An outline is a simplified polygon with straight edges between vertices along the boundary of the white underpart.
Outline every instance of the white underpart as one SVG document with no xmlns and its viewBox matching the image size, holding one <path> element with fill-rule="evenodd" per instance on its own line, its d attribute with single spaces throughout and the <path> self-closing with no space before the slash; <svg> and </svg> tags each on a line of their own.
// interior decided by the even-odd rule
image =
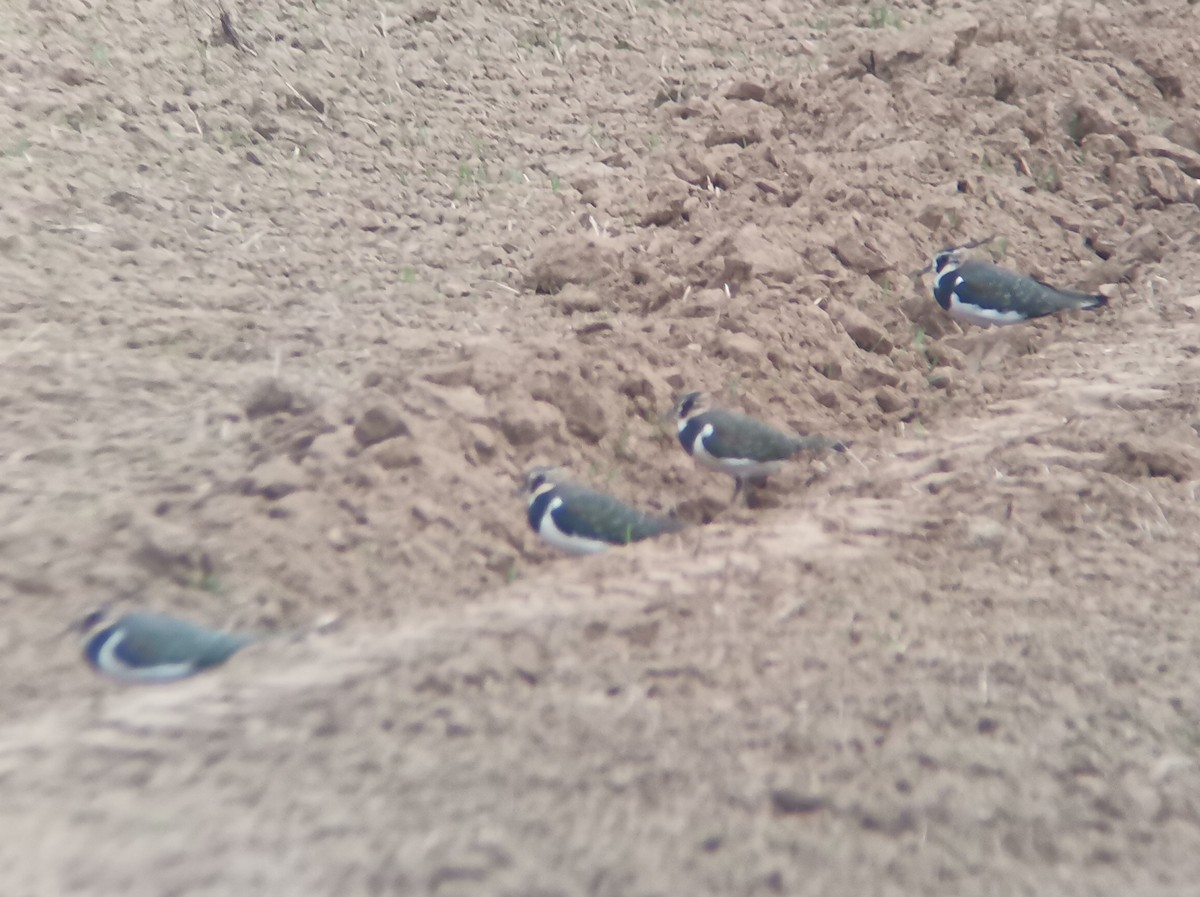
<svg viewBox="0 0 1200 897">
<path fill-rule="evenodd" d="M 1001 312 L 964 303 L 952 292 L 950 298 L 949 314 L 955 319 L 985 328 L 992 326 L 1003 326 L 1019 323 L 1027 320 L 1026 316 L 1016 311 Z"/>
<path fill-rule="evenodd" d="M 706 451 L 703 443 L 704 439 L 712 435 L 715 429 L 709 423 L 698 434 L 692 445 L 691 456 L 701 465 L 716 472 L 724 473 L 740 480 L 744 480 L 767 476 L 778 472 L 781 467 L 781 462 L 777 461 L 763 462 L 741 458 L 719 458 Z M 678 429 L 682 430 L 686 425 L 686 421 L 680 421 Z"/>
<path fill-rule="evenodd" d="M 130 666 L 116 656 L 116 650 L 125 637 L 125 631 L 115 630 L 105 642 L 97 656 L 97 665 L 106 673 L 116 678 L 128 681 L 165 681 L 185 677 L 195 672 L 195 665 L 190 662 L 167 664 L 145 667 Z"/>
<path fill-rule="evenodd" d="M 581 555 L 595 554 L 605 550 L 609 547 L 608 543 L 602 541 L 565 533 L 558 528 L 553 519 L 553 512 L 563 506 L 563 500 L 556 496 L 549 504 L 539 523 L 538 535 L 549 545 L 572 554 Z"/>
<path fill-rule="evenodd" d="M 992 326 L 1003 326 L 1022 322 L 1027 320 L 1026 316 L 1016 311 L 1001 312 L 963 303 L 958 297 L 956 292 L 952 289 L 950 295 L 950 306 L 947 312 L 956 320 L 985 328 Z M 939 290 L 944 279 L 949 278 L 952 285 L 957 285 L 959 263 L 951 262 L 939 272 L 936 279 Z"/>
</svg>

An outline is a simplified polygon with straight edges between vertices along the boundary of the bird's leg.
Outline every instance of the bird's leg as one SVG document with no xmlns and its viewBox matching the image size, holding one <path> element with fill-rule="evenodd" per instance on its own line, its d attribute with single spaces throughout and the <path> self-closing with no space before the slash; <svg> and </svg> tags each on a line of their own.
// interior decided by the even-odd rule
<svg viewBox="0 0 1200 897">
<path fill-rule="evenodd" d="M 735 487 L 730 502 L 731 506 L 735 505 L 739 496 L 742 492 L 745 484 L 740 477 L 735 477 Z"/>
<path fill-rule="evenodd" d="M 751 509 L 755 506 L 753 503 L 756 497 L 757 491 L 765 487 L 767 483 L 767 476 L 750 478 L 746 481 L 744 491 L 746 507 Z"/>
<path fill-rule="evenodd" d="M 995 369 L 1003 364 L 1005 359 L 1014 354 L 1020 355 L 1031 354 L 1031 327 L 1027 324 L 1019 327 L 990 326 L 984 327 L 976 339 L 974 350 L 969 358 L 973 363 L 974 369 L 979 372 Z"/>
</svg>

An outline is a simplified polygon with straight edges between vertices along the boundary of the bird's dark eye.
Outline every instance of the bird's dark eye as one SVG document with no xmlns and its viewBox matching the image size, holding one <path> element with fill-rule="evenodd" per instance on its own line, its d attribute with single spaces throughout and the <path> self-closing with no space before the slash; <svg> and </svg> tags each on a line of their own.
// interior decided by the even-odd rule
<svg viewBox="0 0 1200 897">
<path fill-rule="evenodd" d="M 950 261 L 952 257 L 949 252 L 940 252 L 935 257 L 935 268 L 937 272 L 941 272 Z"/>
<path fill-rule="evenodd" d="M 527 485 L 529 491 L 534 491 L 538 489 L 546 482 L 546 478 L 544 474 L 538 473 L 532 475 L 528 478 Z"/>
<path fill-rule="evenodd" d="M 699 398 L 699 393 L 693 392 L 684 396 L 680 403 L 679 410 L 679 417 L 687 416 L 695 406 Z"/>
</svg>

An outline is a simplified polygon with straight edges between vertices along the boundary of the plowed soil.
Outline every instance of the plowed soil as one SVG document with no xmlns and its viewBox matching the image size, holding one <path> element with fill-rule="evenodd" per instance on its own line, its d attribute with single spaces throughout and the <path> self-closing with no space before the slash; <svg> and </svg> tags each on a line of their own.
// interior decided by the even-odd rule
<svg viewBox="0 0 1200 897">
<path fill-rule="evenodd" d="M 278 0 L 222 8 L 196 0 L 43 0 L 0 9 L 0 892 L 4 895 L 643 895 L 1190 894 L 1200 879 L 1200 507 L 1200 5 L 1177 0 L 1102 3 L 603 0 L 599 2 Z M 98 678 L 82 661 L 71 623 L 97 607 L 155 610 L 267 636 L 219 670 L 169 687 L 126 688 Z M 730 482 L 696 468 L 658 417 L 685 386 L 785 427 L 851 439 L 854 455 L 798 461 L 772 480 L 754 508 L 728 506 Z M 937 307 L 919 270 L 939 246 L 992 236 L 980 255 L 1061 285 L 1106 293 L 1110 307 L 996 331 L 962 330 Z M 546 461 L 568 465 L 582 481 L 693 524 L 681 534 L 580 560 L 537 544 L 513 491 L 522 469 Z"/>
</svg>

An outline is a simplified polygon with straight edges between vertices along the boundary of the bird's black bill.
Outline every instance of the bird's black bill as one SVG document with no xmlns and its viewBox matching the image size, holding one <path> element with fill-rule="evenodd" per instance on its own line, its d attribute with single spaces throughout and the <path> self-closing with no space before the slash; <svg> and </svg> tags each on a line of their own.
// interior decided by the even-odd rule
<svg viewBox="0 0 1200 897">
<path fill-rule="evenodd" d="M 88 633 L 108 618 L 108 611 L 102 608 L 93 611 L 78 619 L 72 622 L 63 630 L 63 634 L 72 633 Z"/>
<path fill-rule="evenodd" d="M 998 235 L 994 234 L 987 237 L 956 246 L 950 248 L 955 250 L 973 249 L 987 244 L 996 240 Z"/>
</svg>

